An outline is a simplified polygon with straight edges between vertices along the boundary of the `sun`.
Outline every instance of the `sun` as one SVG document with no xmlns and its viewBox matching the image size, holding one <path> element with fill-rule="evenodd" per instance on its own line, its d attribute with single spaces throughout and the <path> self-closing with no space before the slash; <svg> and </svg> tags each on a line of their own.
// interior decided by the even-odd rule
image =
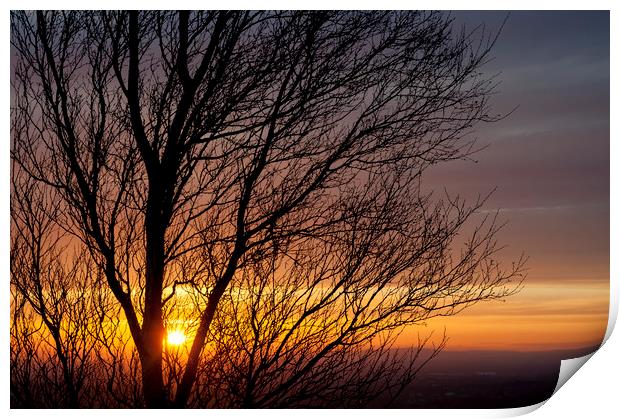
<svg viewBox="0 0 620 419">
<path fill-rule="evenodd" d="M 186 338 L 185 334 L 181 331 L 179 330 L 176 330 L 172 331 L 168 331 L 167 336 L 167 343 L 170 345 L 177 346 L 181 345 L 185 342 Z"/>
</svg>

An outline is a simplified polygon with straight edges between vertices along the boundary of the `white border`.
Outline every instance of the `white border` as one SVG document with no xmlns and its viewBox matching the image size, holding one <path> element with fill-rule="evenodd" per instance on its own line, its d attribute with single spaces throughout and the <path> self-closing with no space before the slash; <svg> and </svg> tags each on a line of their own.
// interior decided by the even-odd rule
<svg viewBox="0 0 620 419">
<path fill-rule="evenodd" d="M 601 0 L 577 1 L 510 0 L 501 2 L 488 0 L 456 1 L 411 1 L 377 0 L 337 1 L 315 0 L 311 2 L 230 0 L 217 2 L 177 0 L 173 2 L 161 0 L 142 1 L 116 0 L 83 2 L 77 1 L 11 1 L 2 2 L 5 7 L 2 23 L 1 53 L 5 60 L 5 77 L 1 87 L 5 103 L 1 130 L 6 136 L 0 149 L 0 212 L 4 217 L 0 223 L 0 250 L 2 277 L 0 284 L 3 311 L 0 315 L 0 357 L 3 375 L 0 386 L 1 411 L 8 411 L 12 417 L 31 417 L 40 413 L 50 417 L 74 418 L 84 414 L 79 411 L 50 410 L 43 412 L 24 410 L 9 410 L 9 373 L 8 369 L 9 349 L 9 297 L 8 288 L 9 266 L 9 134 L 10 130 L 9 107 L 9 9 L 167 9 L 172 7 L 182 9 L 224 8 L 233 9 L 427 9 L 462 10 L 611 10 L 611 62 L 612 74 L 618 74 L 618 9 L 614 10 L 614 2 Z M 616 386 L 619 369 L 618 357 L 620 344 L 617 335 L 611 335 L 618 311 L 619 244 L 620 226 L 617 219 L 610 219 L 611 261 L 610 317 L 604 345 L 578 374 L 578 378 L 569 381 L 546 403 L 519 409 L 489 410 L 396 410 L 384 411 L 391 418 L 409 418 L 413 416 L 440 418 L 481 418 L 514 416 L 534 411 L 529 417 L 536 418 L 562 417 L 579 418 L 585 416 L 597 418 L 615 417 L 618 409 Z M 250 414 L 257 419 L 287 418 L 292 412 L 284 410 L 256 411 L 218 411 L 186 410 L 182 414 L 188 417 L 203 417 L 207 414 L 213 417 L 244 418 Z M 318 414 L 329 417 L 358 416 L 370 419 L 383 412 L 375 410 L 295 410 L 294 415 L 300 419 L 313 418 Z M 611 215 L 619 210 L 618 189 L 619 171 L 613 164 L 620 164 L 617 142 L 611 140 Z M 612 75 L 611 84 L 611 138 L 616 139 L 618 131 L 617 110 L 618 84 Z M 147 413 L 140 410 L 121 410 L 113 413 L 123 418 Z M 94 410 L 86 413 L 94 418 L 104 418 L 112 412 L 105 410 Z M 157 418 L 168 418 L 170 411 L 147 412 Z"/>
</svg>

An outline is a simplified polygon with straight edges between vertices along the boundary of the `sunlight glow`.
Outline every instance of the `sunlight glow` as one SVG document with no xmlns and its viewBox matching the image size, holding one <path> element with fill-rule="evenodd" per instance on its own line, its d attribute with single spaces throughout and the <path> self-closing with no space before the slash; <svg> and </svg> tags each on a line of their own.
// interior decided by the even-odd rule
<svg viewBox="0 0 620 419">
<path fill-rule="evenodd" d="M 186 338 L 185 334 L 181 331 L 179 330 L 176 330 L 172 331 L 168 331 L 167 336 L 167 343 L 170 345 L 177 346 L 181 345 L 185 342 Z"/>
</svg>

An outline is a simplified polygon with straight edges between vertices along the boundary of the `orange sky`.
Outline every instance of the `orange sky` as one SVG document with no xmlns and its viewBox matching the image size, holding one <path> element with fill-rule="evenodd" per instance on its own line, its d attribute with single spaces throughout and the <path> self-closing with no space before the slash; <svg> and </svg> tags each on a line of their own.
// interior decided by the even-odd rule
<svg viewBox="0 0 620 419">
<path fill-rule="evenodd" d="M 595 345 L 601 342 L 607 326 L 609 299 L 609 281 L 568 281 L 560 286 L 555 282 L 527 282 L 522 291 L 504 301 L 483 302 L 455 316 L 433 319 L 424 327 L 410 328 L 401 336 L 399 344 L 406 345 L 411 342 L 417 342 L 417 333 L 426 334 L 433 330 L 436 336 L 441 335 L 444 325 L 449 338 L 446 350 L 487 349 L 492 350 L 516 350 L 520 351 L 566 349 Z"/>
</svg>

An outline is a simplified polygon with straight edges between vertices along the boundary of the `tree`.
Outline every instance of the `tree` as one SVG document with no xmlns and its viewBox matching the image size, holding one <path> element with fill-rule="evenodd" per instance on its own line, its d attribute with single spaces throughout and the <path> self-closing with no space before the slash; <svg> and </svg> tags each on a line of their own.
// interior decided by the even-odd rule
<svg viewBox="0 0 620 419">
<path fill-rule="evenodd" d="M 523 269 L 520 261 L 505 271 L 494 261 L 496 224 L 493 219 L 482 222 L 458 256 L 453 251 L 455 237 L 483 201 L 467 206 L 459 197 L 439 197 L 421 191 L 422 174 L 432 165 L 469 156 L 476 150 L 468 135 L 475 123 L 495 120 L 486 102 L 495 84 L 480 73 L 495 39 L 479 31 L 455 33 L 450 18 L 439 12 L 103 12 L 16 12 L 11 15 L 12 46 L 14 51 L 12 158 L 19 169 L 12 175 L 29 177 L 61 202 L 64 210 L 54 215 L 55 224 L 79 241 L 105 280 L 92 285 L 109 289 L 120 307 L 139 357 L 144 403 L 149 407 L 197 405 L 212 385 L 228 386 L 229 402 L 246 406 L 284 405 L 347 391 L 344 382 L 348 376 L 371 393 L 394 388 L 371 362 L 405 366 L 403 380 L 411 380 L 415 371 L 411 359 L 391 358 L 387 350 L 402 327 L 440 315 L 451 315 L 476 302 L 512 294 Z M 163 341 L 176 315 L 192 340 L 189 351 L 171 354 Z M 222 380 L 215 384 L 203 373 L 209 369 Z"/>
<path fill-rule="evenodd" d="M 13 383 L 17 390 L 11 394 L 23 398 L 18 405 L 45 405 L 44 400 L 53 400 L 61 406 L 76 408 L 80 406 L 80 397 L 91 378 L 93 366 L 89 359 L 95 348 L 102 324 L 92 320 L 98 317 L 98 307 L 103 308 L 101 297 L 93 288 L 98 272 L 94 270 L 83 251 L 71 252 L 63 231 L 54 225 L 57 212 L 61 207 L 47 196 L 47 190 L 27 176 L 13 176 L 12 181 L 13 195 L 12 199 L 11 218 L 13 230 L 11 252 L 11 273 L 13 321 L 11 326 L 12 342 L 12 366 L 17 370 L 12 373 Z M 43 332 L 36 339 L 32 338 L 37 331 Z M 31 393 L 37 393 L 37 400 L 32 400 Z M 65 396 L 59 399 L 52 394 L 60 394 Z"/>
</svg>

